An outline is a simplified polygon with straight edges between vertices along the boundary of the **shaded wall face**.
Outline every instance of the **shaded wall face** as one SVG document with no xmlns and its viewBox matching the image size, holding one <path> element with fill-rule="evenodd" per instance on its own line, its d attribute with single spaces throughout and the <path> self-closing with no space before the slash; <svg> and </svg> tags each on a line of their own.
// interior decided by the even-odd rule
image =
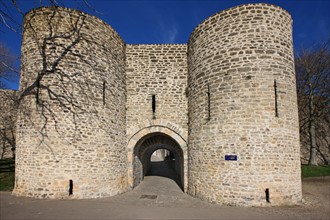
<svg viewBox="0 0 330 220">
<path fill-rule="evenodd" d="M 125 44 L 110 26 L 96 18 L 74 10 L 59 8 L 41 8 L 30 12 L 25 16 L 22 49 L 21 72 L 21 91 L 24 97 L 19 113 L 17 135 L 16 183 L 14 194 L 43 198 L 68 198 L 69 180 L 73 180 L 73 198 L 91 198 L 115 195 L 126 190 L 127 160 L 127 153 L 125 146 L 126 125 L 125 120 L 125 98 L 126 94 L 125 73 Z"/>
<path fill-rule="evenodd" d="M 0 146 L 0 159 L 14 158 L 15 154 L 15 148 L 16 144 L 15 137 L 17 113 L 17 99 L 18 95 L 16 91 L 6 90 L 0 90 Z"/>
<path fill-rule="evenodd" d="M 207 19 L 192 32 L 188 45 L 189 137 L 189 193 L 199 198 L 218 203 L 238 205 L 266 205 L 265 191 L 268 187 L 270 193 L 270 200 L 273 205 L 280 204 L 297 203 L 301 198 L 300 168 L 299 153 L 299 139 L 294 64 L 292 48 L 292 30 L 291 17 L 283 10 L 275 6 L 262 4 L 239 6 L 219 13 Z M 237 161 L 225 161 L 225 155 L 237 155 Z M 277 90 L 275 96 L 274 80 L 276 80 Z"/>
</svg>

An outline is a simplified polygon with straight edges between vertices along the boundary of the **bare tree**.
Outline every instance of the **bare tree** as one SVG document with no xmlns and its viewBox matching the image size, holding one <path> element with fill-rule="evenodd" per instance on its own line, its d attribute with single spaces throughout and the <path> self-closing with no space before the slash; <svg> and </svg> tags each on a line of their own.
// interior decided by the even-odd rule
<svg viewBox="0 0 330 220">
<path fill-rule="evenodd" d="M 10 157 L 15 158 L 16 141 L 15 128 L 16 122 L 17 104 L 17 100 L 18 96 L 16 91 L 5 90 L 1 90 L 0 93 L 0 98 L 1 102 L 0 109 L 1 114 L 0 115 L 0 142 L 1 146 L 0 151 L 1 152 L 0 159 L 2 159 Z"/>
<path fill-rule="evenodd" d="M 0 0 L 0 24 L 20 35 L 23 31 L 29 31 L 38 50 L 38 54 L 41 59 L 41 67 L 36 76 L 27 81 L 23 79 L 23 85 L 20 86 L 20 91 L 12 94 L 7 92 L 1 98 L 7 102 L 14 102 L 13 109 L 7 105 L 0 109 L 1 114 L 7 117 L 1 117 L 3 126 L 2 133 L 2 137 L 6 137 L 5 143 L 11 143 L 13 151 L 15 148 L 15 137 L 14 133 L 16 118 L 16 110 L 18 109 L 25 118 L 30 118 L 30 123 L 33 124 L 33 117 L 29 117 L 30 111 L 30 107 L 25 108 L 24 100 L 34 98 L 36 105 L 36 109 L 41 116 L 44 122 L 42 127 L 39 131 L 42 138 L 47 137 L 48 127 L 53 126 L 59 133 L 64 131 L 58 130 L 58 123 L 60 116 L 58 114 L 58 107 L 63 111 L 71 114 L 73 123 L 84 113 L 97 115 L 92 107 L 86 111 L 79 103 L 83 98 L 85 103 L 96 99 L 91 91 L 91 87 L 98 87 L 100 84 L 96 84 L 82 76 L 80 72 L 69 73 L 62 65 L 69 59 L 76 59 L 87 65 L 90 69 L 97 68 L 98 62 L 96 59 L 87 59 L 81 55 L 77 47 L 81 43 L 87 43 L 91 42 L 95 43 L 91 37 L 81 32 L 81 28 L 85 26 L 85 17 L 83 13 L 79 16 L 68 14 L 71 22 L 67 32 L 61 33 L 55 31 L 61 20 L 61 12 L 55 9 L 59 6 L 65 6 L 65 1 L 47 0 L 49 1 L 35 1 L 31 8 L 45 6 L 52 6 L 54 10 L 48 20 L 46 26 L 47 35 L 40 38 L 40 34 L 37 25 L 29 20 L 25 21 L 25 26 L 21 25 L 21 21 L 26 12 L 20 7 L 19 2 L 15 0 L 7 1 Z M 12 64 L 16 59 L 5 46 L 1 44 L 1 54 L 0 78 L 6 78 L 20 73 Z M 76 2 L 76 8 L 81 10 L 86 9 L 96 11 L 86 0 Z M 15 13 L 21 16 L 20 21 L 15 20 L 13 14 Z M 21 69 L 27 68 L 24 62 L 21 65 Z M 73 87 L 80 95 L 73 94 Z M 98 89 L 102 91 L 106 89 L 105 85 Z M 56 79 L 49 83 L 49 77 Z"/>
<path fill-rule="evenodd" d="M 5 45 L 5 44 L 0 42 L 0 89 L 7 89 L 9 88 L 6 82 L 15 82 L 18 77 L 19 79 L 19 72 L 15 66 L 15 61 L 16 63 L 18 59 Z"/>
<path fill-rule="evenodd" d="M 1 152 L 0 159 L 11 157 L 15 158 L 16 141 L 15 140 L 15 129 L 17 106 L 17 92 L 13 91 L 0 90 L 0 98 L 1 102 L 0 109 L 0 142 L 1 146 L 0 151 Z M 18 58 L 2 43 L 0 43 L 0 89 L 9 89 L 8 82 L 15 82 L 19 76 L 19 72 L 14 65 Z"/>
<path fill-rule="evenodd" d="M 326 155 L 329 155 L 330 150 L 329 141 L 330 141 L 329 136 L 330 131 L 329 127 L 330 109 L 329 111 L 330 103 L 330 40 L 318 46 L 315 46 L 310 49 L 303 49 L 296 59 L 297 88 L 299 109 L 300 131 L 302 144 L 309 146 L 309 154 L 308 165 L 318 165 L 317 155 L 320 156 L 324 163 L 328 164 L 328 159 Z"/>
<path fill-rule="evenodd" d="M 22 29 L 22 25 L 21 22 L 23 18 L 23 17 L 28 10 L 39 7 L 48 6 L 52 6 L 59 7 L 57 6 L 66 7 L 67 2 L 64 0 L 47 0 L 31 1 L 30 8 L 23 10 L 19 1 L 15 0 L 0 0 L 0 24 L 4 26 L 14 32 L 21 34 Z M 83 10 L 90 10 L 94 12 L 99 13 L 87 0 L 77 0 L 74 5 L 76 9 Z"/>
<path fill-rule="evenodd" d="M 22 25 L 23 17 L 27 11 L 37 7 L 50 6 L 58 7 L 60 6 L 65 7 L 67 2 L 64 0 L 55 0 L 31 1 L 30 7 L 23 9 L 20 2 L 16 0 L 0 0 L 0 27 L 3 27 L 20 35 L 22 34 Z M 5 45 L 4 43 L 0 43 L 0 89 L 7 89 L 10 87 L 4 82 L 15 82 L 19 77 L 19 69 L 18 65 L 14 65 L 20 58 L 12 53 Z M 101 12 L 96 11 L 90 3 L 86 0 L 75 1 L 74 8 L 81 10 L 86 10 L 98 13 Z M 3 32 L 4 29 L 0 29 L 0 33 Z M 17 38 L 19 39 L 19 35 Z"/>
</svg>

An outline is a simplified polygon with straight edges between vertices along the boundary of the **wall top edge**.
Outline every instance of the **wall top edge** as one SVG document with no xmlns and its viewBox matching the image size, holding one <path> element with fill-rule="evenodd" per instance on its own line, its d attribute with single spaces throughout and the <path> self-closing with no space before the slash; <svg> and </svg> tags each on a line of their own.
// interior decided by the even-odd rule
<svg viewBox="0 0 330 220">
<path fill-rule="evenodd" d="M 113 30 L 124 43 L 126 46 L 126 42 L 124 40 L 114 28 L 109 24 L 103 20 L 98 17 L 87 13 L 80 10 L 66 7 L 58 6 L 40 6 L 42 7 L 37 7 L 30 10 L 24 14 L 24 18 L 23 18 L 25 21 L 25 17 L 31 13 L 41 11 L 44 9 L 58 9 L 59 11 L 76 12 L 74 13 L 85 15 L 83 16 L 89 17 L 98 21 L 99 21 L 107 27 L 108 27 Z"/>
<path fill-rule="evenodd" d="M 161 44 L 127 44 L 127 46 L 187 46 L 187 44 L 163 44 L 159 43 Z"/>
<path fill-rule="evenodd" d="M 250 3 L 246 4 L 242 4 L 223 10 L 216 13 L 208 17 L 198 24 L 192 31 L 188 39 L 186 44 L 157 44 L 127 44 L 119 34 L 111 25 L 99 18 L 95 16 L 82 11 L 77 9 L 75 9 L 59 6 L 45 6 L 34 8 L 25 13 L 24 17 L 31 13 L 35 12 L 36 11 L 40 11 L 43 9 L 49 9 L 53 8 L 55 9 L 59 9 L 63 11 L 70 11 L 83 14 L 84 15 L 92 18 L 97 20 L 101 22 L 112 29 L 120 38 L 127 46 L 135 46 L 142 45 L 146 46 L 151 45 L 179 45 L 183 46 L 187 45 L 190 40 L 191 37 L 196 30 L 206 22 L 211 19 L 217 15 L 239 8 L 252 6 L 256 7 L 257 6 L 266 6 L 276 8 L 284 12 L 290 16 L 291 20 L 292 20 L 291 14 L 286 10 L 279 6 L 273 4 L 267 3 Z"/>
<path fill-rule="evenodd" d="M 290 17 L 290 18 L 292 22 L 292 17 L 290 13 L 285 9 L 277 5 L 269 3 L 249 3 L 245 4 L 242 4 L 229 8 L 222 10 L 208 17 L 198 24 L 192 31 L 188 39 L 188 43 L 189 42 L 191 37 L 196 30 L 206 22 L 209 20 L 210 20 L 216 16 L 236 9 L 239 8 L 253 6 L 253 7 L 262 6 L 272 7 L 280 10 L 284 12 Z"/>
</svg>

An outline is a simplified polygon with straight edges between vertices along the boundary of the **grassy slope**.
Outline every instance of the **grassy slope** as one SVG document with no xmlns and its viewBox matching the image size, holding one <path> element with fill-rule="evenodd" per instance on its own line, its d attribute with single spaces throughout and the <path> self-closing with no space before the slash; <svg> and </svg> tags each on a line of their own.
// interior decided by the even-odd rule
<svg viewBox="0 0 330 220">
<path fill-rule="evenodd" d="M 326 176 L 330 176 L 330 165 L 324 166 L 313 166 L 303 165 L 301 166 L 302 172 L 302 177 L 311 177 Z"/>
<path fill-rule="evenodd" d="M 14 172 L 7 172 L 3 173 L 0 173 L 0 191 L 12 191 L 14 187 L 14 181 L 15 177 Z"/>
<path fill-rule="evenodd" d="M 14 187 L 15 174 L 14 171 L 14 161 L 10 159 L 6 159 L 8 160 L 0 160 L 0 191 L 12 191 Z"/>
</svg>

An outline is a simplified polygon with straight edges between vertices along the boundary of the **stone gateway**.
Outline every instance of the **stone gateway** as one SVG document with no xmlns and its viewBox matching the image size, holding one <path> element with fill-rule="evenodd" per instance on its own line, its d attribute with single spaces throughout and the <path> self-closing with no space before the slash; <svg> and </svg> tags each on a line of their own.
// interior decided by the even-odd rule
<svg viewBox="0 0 330 220">
<path fill-rule="evenodd" d="M 150 168 L 150 157 L 157 149 L 167 149 L 175 159 L 174 169 L 180 177 L 181 189 L 192 196 L 212 203 L 242 206 L 255 206 L 297 204 L 302 198 L 301 186 L 299 132 L 292 36 L 292 18 L 286 11 L 276 6 L 267 4 L 247 4 L 222 11 L 208 18 L 194 29 L 187 44 L 142 45 L 130 45 L 125 43 L 112 27 L 95 17 L 76 10 L 57 7 L 50 7 L 34 9 L 25 15 L 21 59 L 21 76 L 20 91 L 23 96 L 18 113 L 16 139 L 16 170 L 15 195 L 39 198 L 72 198 L 77 199 L 106 197 L 123 193 L 137 186 Z"/>
</svg>

